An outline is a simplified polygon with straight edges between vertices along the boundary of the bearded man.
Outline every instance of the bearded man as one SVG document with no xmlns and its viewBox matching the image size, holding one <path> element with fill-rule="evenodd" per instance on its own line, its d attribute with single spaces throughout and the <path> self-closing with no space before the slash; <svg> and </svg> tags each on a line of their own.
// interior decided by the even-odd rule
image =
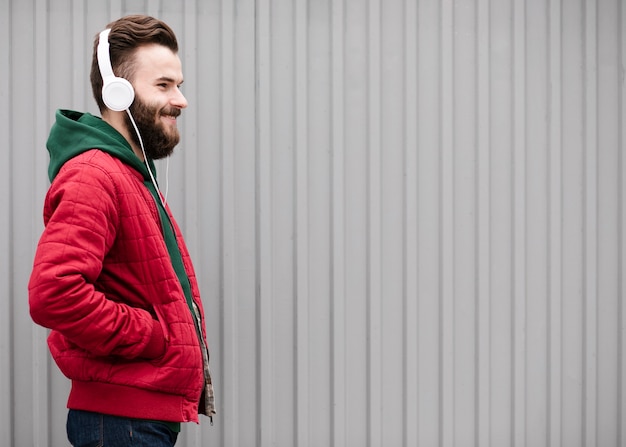
<svg viewBox="0 0 626 447">
<path fill-rule="evenodd" d="M 47 144 L 50 155 L 49 175 L 51 184 L 44 203 L 44 230 L 36 251 L 29 287 L 30 314 L 35 322 L 52 330 L 47 343 L 60 370 L 71 380 L 67 424 L 68 437 L 73 446 L 104 445 L 174 446 L 182 422 L 198 422 L 198 413 L 212 417 L 215 412 L 203 307 L 192 263 L 181 232 L 158 188 L 153 160 L 169 156 L 180 139 L 176 120 L 188 104 L 180 89 L 183 78 L 176 37 L 169 26 L 153 17 L 133 15 L 114 21 L 95 38 L 91 74 L 92 89 L 102 117 L 68 110 L 58 110 Z"/>
</svg>

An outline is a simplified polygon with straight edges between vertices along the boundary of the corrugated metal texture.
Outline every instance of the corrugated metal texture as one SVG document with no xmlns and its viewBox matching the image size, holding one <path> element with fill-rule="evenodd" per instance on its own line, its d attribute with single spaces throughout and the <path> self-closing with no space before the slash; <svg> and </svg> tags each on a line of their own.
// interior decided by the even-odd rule
<svg viewBox="0 0 626 447">
<path fill-rule="evenodd" d="M 178 445 L 271 446 L 622 446 L 626 421 L 623 284 L 625 243 L 624 75 L 626 11 L 619 0 L 562 1 L 552 0 L 465 1 L 337 0 L 110 1 L 98 2 L 1 0 L 0 5 L 0 136 L 8 160 L 0 169 L 2 192 L 0 283 L 0 445 L 65 446 L 65 401 L 69 385 L 50 360 L 45 343 L 46 331 L 33 325 L 28 315 L 26 285 L 41 226 L 41 207 L 47 187 L 45 141 L 56 107 L 95 111 L 87 80 L 93 36 L 111 20 L 128 13 L 145 12 L 165 19 L 179 34 L 189 109 L 182 115 L 183 144 L 170 163 L 169 200 L 190 244 L 204 295 L 219 407 L 215 425 L 187 426 Z M 165 163 L 159 163 L 159 176 L 165 178 Z"/>
</svg>

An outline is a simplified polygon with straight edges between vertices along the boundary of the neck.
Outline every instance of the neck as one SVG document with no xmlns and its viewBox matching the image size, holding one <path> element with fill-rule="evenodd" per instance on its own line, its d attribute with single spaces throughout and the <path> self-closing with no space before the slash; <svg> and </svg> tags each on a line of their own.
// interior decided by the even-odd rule
<svg viewBox="0 0 626 447">
<path fill-rule="evenodd" d="M 102 112 L 102 119 L 115 129 L 124 137 L 131 147 L 133 151 L 140 160 L 144 162 L 144 157 L 141 148 L 137 145 L 132 137 L 130 131 L 134 132 L 134 129 L 129 129 L 126 123 L 126 111 L 117 112 L 107 109 Z"/>
</svg>

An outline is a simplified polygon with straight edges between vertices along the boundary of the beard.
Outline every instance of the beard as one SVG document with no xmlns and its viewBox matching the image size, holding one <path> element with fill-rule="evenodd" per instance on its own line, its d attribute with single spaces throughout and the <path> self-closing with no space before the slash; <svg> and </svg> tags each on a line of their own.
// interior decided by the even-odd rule
<svg viewBox="0 0 626 447">
<path fill-rule="evenodd" d="M 155 160 L 165 158 L 171 155 L 180 138 L 179 130 L 176 127 L 169 129 L 160 121 L 160 116 L 165 115 L 176 117 L 181 114 L 181 110 L 177 108 L 171 107 L 159 108 L 136 97 L 129 109 L 140 133 L 146 157 Z M 129 116 L 126 113 L 125 118 L 127 127 L 132 139 L 137 146 L 141 147 L 140 140 L 133 126 Z"/>
</svg>

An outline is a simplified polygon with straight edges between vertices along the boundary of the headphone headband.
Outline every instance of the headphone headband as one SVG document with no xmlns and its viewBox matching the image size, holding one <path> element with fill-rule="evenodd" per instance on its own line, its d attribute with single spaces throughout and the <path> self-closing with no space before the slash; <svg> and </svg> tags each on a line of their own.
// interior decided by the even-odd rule
<svg viewBox="0 0 626 447">
<path fill-rule="evenodd" d="M 111 30 L 107 28 L 100 33 L 99 42 L 97 52 L 98 63 L 103 80 L 106 78 L 114 77 L 110 59 L 108 36 Z"/>
</svg>

